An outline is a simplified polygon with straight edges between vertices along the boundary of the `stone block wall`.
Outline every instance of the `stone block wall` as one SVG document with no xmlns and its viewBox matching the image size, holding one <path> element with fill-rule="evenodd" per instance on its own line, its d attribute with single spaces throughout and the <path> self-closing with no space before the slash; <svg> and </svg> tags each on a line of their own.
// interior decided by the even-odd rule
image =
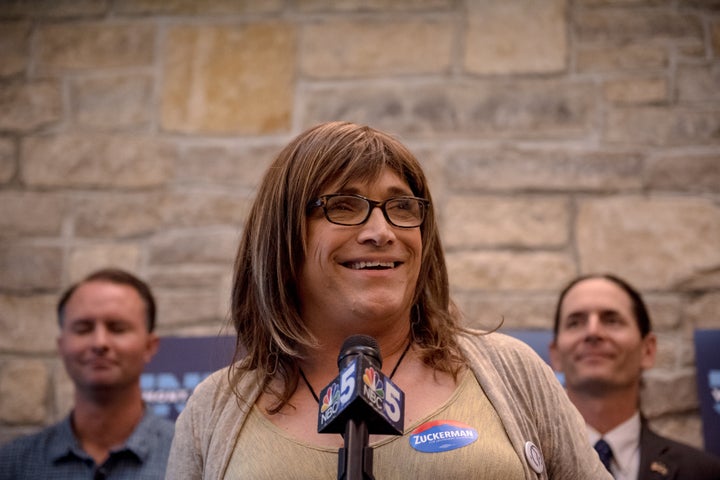
<svg viewBox="0 0 720 480">
<path fill-rule="evenodd" d="M 302 130 L 324 120 L 363 122 L 398 135 L 419 157 L 428 171 L 441 224 L 454 295 L 473 327 L 492 328 L 504 317 L 504 328 L 549 328 L 557 292 L 573 275 L 593 271 L 611 271 L 627 278 L 646 294 L 659 336 L 659 360 L 646 379 L 643 409 L 660 431 L 697 446 L 702 446 L 692 338 L 695 328 L 720 328 L 720 3 L 712 0 L 205 0 L 3 0 L 0 4 L 0 414 L 0 442 L 58 420 L 70 409 L 72 388 L 55 353 L 56 323 L 53 307 L 61 290 L 93 269 L 111 264 L 131 269 L 150 282 L 159 300 L 159 329 L 161 334 L 200 335 L 225 331 L 234 252 L 258 180 L 277 151 Z"/>
</svg>

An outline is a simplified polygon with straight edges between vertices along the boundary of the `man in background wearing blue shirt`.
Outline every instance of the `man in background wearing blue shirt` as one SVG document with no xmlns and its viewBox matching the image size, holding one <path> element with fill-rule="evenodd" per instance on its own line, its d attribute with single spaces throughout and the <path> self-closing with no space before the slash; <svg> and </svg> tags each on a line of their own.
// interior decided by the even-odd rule
<svg viewBox="0 0 720 480">
<path fill-rule="evenodd" d="M 16 439 L 0 449 L 0 480 L 47 479 L 119 479 L 163 479 L 174 428 L 172 422 L 155 416 L 146 409 L 142 399 L 139 379 L 144 368 L 157 351 L 159 340 L 155 333 L 155 302 L 149 287 L 140 279 L 123 270 L 105 269 L 93 273 L 67 290 L 60 299 L 57 309 L 60 332 L 56 345 L 75 388 L 73 411 L 64 420 L 35 434 Z"/>
</svg>

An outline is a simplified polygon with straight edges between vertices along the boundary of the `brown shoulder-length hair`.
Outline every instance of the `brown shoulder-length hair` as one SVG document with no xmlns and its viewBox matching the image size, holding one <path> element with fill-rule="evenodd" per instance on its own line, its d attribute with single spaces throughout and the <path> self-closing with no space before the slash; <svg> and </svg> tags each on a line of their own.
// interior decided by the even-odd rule
<svg viewBox="0 0 720 480">
<path fill-rule="evenodd" d="M 236 388 L 239 376 L 253 372 L 266 391 L 276 396 L 278 402 L 269 412 L 275 413 L 284 407 L 297 387 L 299 376 L 297 360 L 306 351 L 318 344 L 301 319 L 297 285 L 299 271 L 305 258 L 308 204 L 314 200 L 331 184 L 345 185 L 352 181 L 368 181 L 378 178 L 387 167 L 406 181 L 414 195 L 432 201 L 426 178 L 418 161 L 408 149 L 392 136 L 366 126 L 343 122 L 319 124 L 297 136 L 279 153 L 262 180 L 243 232 L 236 257 L 230 319 L 237 332 L 236 354 L 230 376 L 235 393 L 242 399 Z M 431 206 L 421 227 L 422 249 L 421 266 L 415 292 L 412 335 L 425 363 L 436 369 L 456 374 L 464 360 L 455 336 L 462 330 L 458 313 L 450 299 L 447 271 L 435 216 Z M 276 376 L 282 379 L 283 391 L 271 390 L 269 381 Z"/>
</svg>

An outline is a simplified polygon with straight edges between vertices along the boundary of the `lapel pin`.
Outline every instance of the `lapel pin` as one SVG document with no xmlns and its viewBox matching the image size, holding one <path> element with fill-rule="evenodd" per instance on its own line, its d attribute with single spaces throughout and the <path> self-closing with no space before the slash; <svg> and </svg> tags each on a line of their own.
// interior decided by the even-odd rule
<svg viewBox="0 0 720 480">
<path fill-rule="evenodd" d="M 540 450 L 533 442 L 527 441 L 525 444 L 525 451 L 526 459 L 531 467 L 536 473 L 541 474 L 544 469 L 544 461 L 543 456 Z"/>
<path fill-rule="evenodd" d="M 667 466 L 663 463 L 658 461 L 653 461 L 650 466 L 650 470 L 653 472 L 659 473 L 660 475 L 665 476 L 668 474 L 668 470 Z"/>
</svg>

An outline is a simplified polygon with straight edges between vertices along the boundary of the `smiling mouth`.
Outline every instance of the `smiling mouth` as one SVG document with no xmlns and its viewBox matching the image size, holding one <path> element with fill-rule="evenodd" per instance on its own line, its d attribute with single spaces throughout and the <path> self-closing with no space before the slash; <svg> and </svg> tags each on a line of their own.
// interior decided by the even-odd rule
<svg viewBox="0 0 720 480">
<path fill-rule="evenodd" d="M 347 267 L 356 270 L 363 270 L 367 269 L 372 270 L 382 270 L 395 268 L 401 264 L 401 262 L 372 262 L 362 261 L 360 262 L 348 262 L 344 264 Z"/>
<path fill-rule="evenodd" d="M 88 366 L 91 371 L 106 371 L 112 369 L 113 367 L 111 364 L 107 363 L 93 363 Z"/>
<path fill-rule="evenodd" d="M 593 352 L 591 353 L 586 353 L 582 355 L 579 359 L 582 360 L 591 361 L 595 361 L 599 359 L 603 360 L 607 360 L 611 357 L 607 354 L 597 352 Z"/>
</svg>

